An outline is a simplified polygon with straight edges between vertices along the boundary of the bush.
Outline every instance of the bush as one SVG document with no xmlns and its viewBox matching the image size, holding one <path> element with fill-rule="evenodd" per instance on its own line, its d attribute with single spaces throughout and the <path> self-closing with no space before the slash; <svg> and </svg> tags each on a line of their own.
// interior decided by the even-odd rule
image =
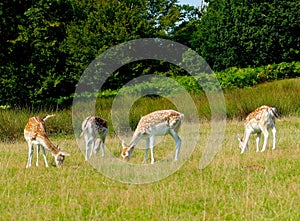
<svg viewBox="0 0 300 221">
<path fill-rule="evenodd" d="M 218 79 L 223 89 L 228 88 L 241 88 L 251 86 L 258 84 L 259 80 L 259 77 L 256 70 L 252 68 L 247 68 L 241 69 L 234 67 L 221 72 L 216 73 Z"/>
<path fill-rule="evenodd" d="M 284 79 L 300 77 L 300 62 L 293 62 L 289 63 L 283 62 L 282 63 L 263 66 L 255 68 L 244 68 L 242 69 L 234 67 L 216 73 L 218 79 L 223 89 L 239 88 L 250 87 L 261 83 Z"/>
<path fill-rule="evenodd" d="M 166 79 L 158 76 L 142 82 L 136 82 L 135 84 L 127 85 L 120 90 L 122 91 L 110 90 L 101 91 L 98 96 L 103 98 L 108 97 L 114 97 L 120 92 L 124 94 L 145 94 L 149 95 L 152 94 L 164 96 L 165 95 L 170 96 L 183 91 L 177 86 L 182 86 L 188 93 L 197 94 L 203 93 L 203 87 L 208 90 L 212 90 L 215 88 L 213 75 L 199 73 L 197 76 L 173 76 L 172 79 Z M 282 63 L 258 67 L 256 68 L 242 68 L 232 67 L 220 72 L 216 72 L 215 74 L 219 82 L 222 89 L 229 89 L 251 87 L 265 82 L 300 77 L 300 62 L 293 62 L 289 63 L 283 62 Z"/>
<path fill-rule="evenodd" d="M 300 62 L 293 62 L 289 63 L 283 62 L 282 63 L 270 65 L 265 66 L 257 68 L 259 77 L 260 79 L 260 83 L 267 81 L 271 81 L 284 79 L 291 78 L 300 77 Z"/>
</svg>

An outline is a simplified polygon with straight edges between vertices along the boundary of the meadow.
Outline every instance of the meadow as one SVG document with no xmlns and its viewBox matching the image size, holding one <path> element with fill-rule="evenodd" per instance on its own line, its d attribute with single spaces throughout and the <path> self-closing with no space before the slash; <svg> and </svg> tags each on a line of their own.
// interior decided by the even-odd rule
<svg viewBox="0 0 300 221">
<path fill-rule="evenodd" d="M 160 181 L 137 185 L 120 182 L 112 177 L 105 176 L 86 162 L 72 131 L 71 110 L 36 110 L 28 109 L 1 110 L 0 177 L 0 220 L 300 220 L 300 159 L 300 153 L 299 80 L 293 79 L 270 83 L 247 89 L 225 92 L 228 118 L 222 147 L 209 165 L 203 169 L 199 169 L 199 163 L 206 146 L 211 127 L 205 99 L 195 97 L 195 103 L 199 104 L 200 122 L 199 139 L 191 156 L 186 156 L 186 162 L 176 171 Z M 49 112 L 55 113 L 56 117 L 49 119 L 46 125 L 52 141 L 71 154 L 65 161 L 63 168 L 56 168 L 52 156 L 47 153 L 50 168 L 46 168 L 40 155 L 40 167 L 33 166 L 29 169 L 25 169 L 27 158 L 27 145 L 22 137 L 22 131 L 29 116 L 37 114 L 42 116 Z M 237 134 L 243 134 L 243 117 L 251 110 L 262 104 L 276 106 L 280 115 L 277 121 L 277 149 L 272 151 L 270 137 L 265 153 L 255 153 L 255 137 L 250 138 L 249 148 L 242 156 L 238 147 Z M 159 161 L 170 154 L 174 154 L 173 141 L 167 136 L 155 149 L 155 158 Z M 144 101 L 140 101 L 144 105 L 142 110 L 134 109 L 133 120 L 143 113 L 156 108 L 168 107 L 169 103 L 152 98 L 147 105 Z M 105 147 L 118 158 L 121 150 L 121 140 L 110 130 Z M 185 122 L 187 128 L 180 132 L 187 141 L 198 135 L 190 132 L 188 128 L 197 126 L 190 122 Z M 142 163 L 144 150 L 138 147 L 134 152 L 131 162 L 137 164 Z M 110 118 L 105 106 L 112 101 L 106 100 L 97 104 L 99 113 Z M 102 160 L 98 154 L 95 159 Z M 131 139 L 127 136 L 126 141 Z"/>
</svg>

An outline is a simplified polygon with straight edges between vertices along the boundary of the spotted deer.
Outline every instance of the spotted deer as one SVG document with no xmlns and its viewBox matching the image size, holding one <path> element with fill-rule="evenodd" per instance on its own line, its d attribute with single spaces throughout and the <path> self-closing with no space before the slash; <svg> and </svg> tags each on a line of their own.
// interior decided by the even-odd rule
<svg viewBox="0 0 300 221">
<path fill-rule="evenodd" d="M 42 149 L 42 153 L 44 158 L 45 166 L 48 167 L 48 164 L 46 156 L 45 148 L 49 151 L 50 151 L 55 160 L 56 166 L 60 168 L 63 164 L 65 156 L 69 156 L 69 153 L 66 152 L 62 150 L 57 146 L 54 145 L 49 139 L 46 133 L 45 122 L 48 118 L 55 116 L 53 115 L 47 115 L 47 116 L 43 118 L 37 117 L 39 116 L 29 118 L 24 130 L 24 137 L 28 144 L 28 161 L 26 167 L 27 168 L 31 167 L 34 149 L 34 145 L 37 145 L 37 153 L 36 166 L 38 166 L 38 157 L 40 149 Z"/>
<path fill-rule="evenodd" d="M 244 125 L 245 128 L 244 137 L 242 138 L 238 135 L 239 146 L 242 154 L 245 152 L 248 146 L 248 142 L 251 134 L 257 134 L 256 139 L 256 152 L 259 152 L 259 144 L 261 136 L 262 132 L 264 136 L 264 141 L 263 146 L 261 152 L 264 152 L 266 149 L 267 142 L 269 134 L 267 130 L 271 129 L 273 136 L 273 151 L 276 147 L 276 135 L 275 120 L 278 116 L 276 112 L 276 108 L 267 106 L 266 107 L 265 105 L 258 108 L 249 114 L 246 118 Z"/>
<path fill-rule="evenodd" d="M 145 163 L 147 159 L 149 146 L 150 146 L 151 156 L 151 164 L 154 164 L 154 142 L 156 136 L 162 136 L 168 134 L 172 136 L 176 143 L 176 147 L 175 156 L 174 160 L 177 161 L 179 156 L 181 144 L 181 140 L 178 134 L 179 129 L 184 119 L 184 114 L 178 112 L 173 110 L 160 110 L 151 113 L 142 117 L 139 122 L 129 145 L 126 145 L 124 141 L 121 142 L 123 147 L 121 155 L 122 158 L 128 160 L 130 159 L 135 146 L 138 144 L 141 139 L 146 139 L 146 148 L 143 163 Z"/>
<path fill-rule="evenodd" d="M 94 152 L 95 155 L 100 149 L 100 145 L 101 143 L 102 151 L 102 156 L 103 158 L 105 153 L 104 150 L 104 145 L 108 130 L 108 124 L 106 120 L 96 116 L 88 116 L 82 123 L 82 132 L 80 136 L 84 136 L 86 147 L 85 159 L 87 162 L 88 158 L 88 153 L 90 148 L 91 148 L 90 153 L 90 158 Z M 97 145 L 97 141 L 99 141 L 98 143 Z"/>
</svg>

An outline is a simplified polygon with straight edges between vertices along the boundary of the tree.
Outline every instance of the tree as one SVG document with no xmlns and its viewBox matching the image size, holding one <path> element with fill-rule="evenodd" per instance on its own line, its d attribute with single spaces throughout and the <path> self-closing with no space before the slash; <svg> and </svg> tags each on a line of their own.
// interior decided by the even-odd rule
<svg viewBox="0 0 300 221">
<path fill-rule="evenodd" d="M 254 0 L 249 1 L 239 0 L 211 0 L 207 9 L 198 25 L 197 30 L 194 34 L 192 43 L 192 47 L 196 48 L 197 52 L 204 57 L 215 71 L 221 70 L 233 66 L 241 67 L 266 65 L 270 63 L 275 63 L 295 61 L 299 60 L 300 37 L 300 22 L 299 18 L 300 14 L 300 1 L 294 1 L 268 0 L 264 1 Z"/>
<path fill-rule="evenodd" d="M 183 44 L 189 47 L 192 47 L 193 36 L 192 33 L 193 33 L 197 30 L 197 26 L 200 20 L 201 13 L 200 13 L 199 9 L 192 6 L 187 5 L 183 5 L 181 6 L 177 6 L 179 11 L 180 11 L 180 18 L 176 25 L 170 33 L 170 38 L 175 41 Z"/>
<path fill-rule="evenodd" d="M 20 80 L 20 75 L 21 69 L 20 64 L 22 60 L 21 51 L 17 44 L 17 40 L 19 33 L 18 26 L 23 24 L 25 22 L 25 18 L 24 13 L 27 9 L 33 2 L 29 0 L 24 0 L 21 5 L 19 0 L 5 0 L 0 3 L 1 24 L 0 37 L 0 86 L 0 104 L 7 104 L 11 102 L 15 102 L 18 100 L 23 98 L 24 91 L 22 85 L 23 84 L 19 84 Z"/>
<path fill-rule="evenodd" d="M 70 1 L 63 1 L 41 0 L 39 1 L 27 2 L 28 4 L 22 5 L 20 1 L 15 1 L 14 4 L 7 5 L 7 8 L 12 11 L 21 11 L 14 24 L 16 27 L 15 34 L 9 42 L 11 44 L 6 47 L 6 54 L 9 58 L 6 65 L 0 66 L 4 69 L 0 80 L 4 87 L 0 89 L 1 103 L 9 103 L 14 105 L 38 103 L 69 94 L 67 81 L 65 81 L 66 76 L 61 75 L 63 69 L 65 60 L 64 55 L 59 49 L 60 44 L 65 37 L 65 26 L 69 19 L 72 19 L 72 8 L 70 7 Z M 7 14 L 5 18 L 10 17 Z"/>
<path fill-rule="evenodd" d="M 141 0 L 137 1 L 127 0 L 125 1 L 104 1 L 98 4 L 94 4 L 94 8 L 91 12 L 87 13 L 84 19 L 73 22 L 68 28 L 68 36 L 65 40 L 63 46 L 65 52 L 68 53 L 67 64 L 67 70 L 75 74 L 82 74 L 89 64 L 93 60 L 108 48 L 131 40 L 152 37 L 152 38 L 159 37 L 167 38 L 170 31 L 173 30 L 180 17 L 180 12 L 176 6 L 177 0 Z M 149 73 L 150 70 L 157 70 L 161 63 L 153 61 L 142 61 L 126 65 L 115 72 L 107 81 L 103 89 L 117 89 L 132 78 Z"/>
<path fill-rule="evenodd" d="M 43 0 L 33 1 L 6 0 L 0 3 L 2 19 L 1 32 L 1 51 L 0 100 L 0 104 L 9 104 L 13 106 L 28 105 L 58 104 L 66 98 L 70 98 L 80 77 L 89 64 L 93 60 L 108 48 L 130 40 L 142 38 L 167 38 L 189 43 L 190 39 L 188 32 L 193 31 L 196 23 L 190 24 L 186 18 L 193 15 L 189 8 L 180 8 L 177 4 L 177 0 L 63 0 Z M 132 78 L 150 73 L 156 73 L 168 75 L 172 75 L 178 70 L 169 64 L 158 61 L 142 61 L 126 65 L 115 72 L 107 81 L 105 88 L 117 89 Z"/>
</svg>

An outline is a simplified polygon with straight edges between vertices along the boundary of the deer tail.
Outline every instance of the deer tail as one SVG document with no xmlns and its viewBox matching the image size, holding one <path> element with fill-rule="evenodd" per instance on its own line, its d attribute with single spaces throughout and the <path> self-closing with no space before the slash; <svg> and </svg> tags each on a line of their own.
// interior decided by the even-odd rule
<svg viewBox="0 0 300 221">
<path fill-rule="evenodd" d="M 44 123 L 48 118 L 55 116 L 53 113 L 52 115 L 48 115 L 43 118 Z"/>
<path fill-rule="evenodd" d="M 80 135 L 81 138 L 87 129 L 88 122 L 92 116 L 88 116 L 84 121 L 84 125 L 82 125 L 82 131 Z"/>
<path fill-rule="evenodd" d="M 277 108 L 273 107 L 271 109 L 272 114 L 277 118 L 279 118 L 278 114 L 276 113 L 276 109 Z"/>
</svg>

